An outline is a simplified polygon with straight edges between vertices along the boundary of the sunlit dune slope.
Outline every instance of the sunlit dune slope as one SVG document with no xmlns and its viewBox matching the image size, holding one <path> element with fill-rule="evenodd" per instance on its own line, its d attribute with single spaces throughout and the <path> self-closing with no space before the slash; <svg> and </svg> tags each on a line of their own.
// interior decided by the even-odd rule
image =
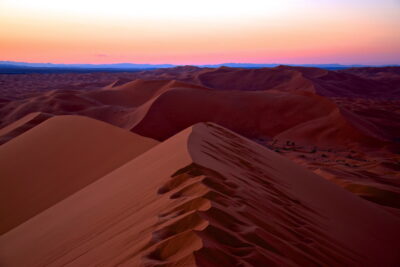
<svg viewBox="0 0 400 267">
<path fill-rule="evenodd" d="M 114 86 L 111 88 L 106 88 L 102 90 L 90 91 L 85 94 L 89 97 L 98 101 L 104 104 L 111 105 L 116 105 L 130 107 L 136 107 L 145 103 L 153 98 L 158 96 L 172 88 L 186 88 L 207 89 L 197 85 L 185 83 L 173 80 L 145 80 L 137 79 L 118 86 Z"/>
<path fill-rule="evenodd" d="M 1 219 L 0 228 L 0 233 L 3 233 L 18 225 L 96 180 L 144 152 L 159 142 L 146 138 L 102 122 L 85 117 L 75 116 L 56 116 L 45 121 L 28 131 L 0 146 L 0 215 Z"/>
<path fill-rule="evenodd" d="M 0 237 L 0 259 L 7 266 L 86 266 L 91 265 L 114 266 L 235 266 L 239 265 L 260 266 L 395 266 L 399 261 L 400 222 L 397 218 L 299 166 L 270 150 L 215 124 L 203 123 L 190 127 L 103 177 Z"/>
</svg>

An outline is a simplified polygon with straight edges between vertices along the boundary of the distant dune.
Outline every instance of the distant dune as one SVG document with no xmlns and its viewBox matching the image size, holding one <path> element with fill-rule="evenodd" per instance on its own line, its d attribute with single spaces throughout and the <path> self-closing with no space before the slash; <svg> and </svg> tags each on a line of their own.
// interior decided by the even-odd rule
<svg viewBox="0 0 400 267">
<path fill-rule="evenodd" d="M 0 106 L 0 113 L 2 117 L 1 125 L 5 126 L 32 112 L 41 112 L 58 115 L 63 114 L 77 114 L 89 116 L 161 140 L 165 139 L 195 123 L 203 121 L 213 121 L 249 137 L 272 138 L 283 132 L 302 123 L 326 116 L 334 110 L 340 110 L 335 113 L 343 123 L 361 135 L 377 139 L 379 143 L 385 144 L 397 138 L 396 133 L 389 126 L 400 127 L 400 120 L 393 109 L 377 121 L 376 113 L 369 115 L 364 112 L 350 110 L 359 106 L 353 105 L 349 108 L 342 105 L 343 99 L 369 99 L 373 102 L 385 97 L 395 100 L 400 93 L 400 87 L 391 87 L 385 82 L 368 79 L 345 73 L 312 68 L 280 66 L 275 68 L 253 69 L 243 69 L 223 67 L 216 69 L 192 67 L 188 66 L 142 72 L 129 76 L 141 78 L 131 81 L 121 78 L 96 90 L 60 89 L 38 94 L 18 100 L 6 102 Z M 321 144 L 335 146 L 348 145 L 358 141 L 353 138 L 337 139 L 329 145 L 327 137 Z M 158 132 L 147 128 L 152 125 L 158 124 Z M 337 131 L 346 132 L 345 128 Z"/>
<path fill-rule="evenodd" d="M 182 129 L 198 122 L 209 121 L 217 123 L 249 137 L 271 137 L 302 122 L 326 115 L 334 108 L 334 103 L 326 99 L 313 94 L 304 93 L 266 92 L 228 91 L 200 90 L 185 88 L 177 88 L 161 95 L 152 105 L 145 117 L 131 130 L 142 135 L 151 137 L 159 140 L 163 140 L 173 135 Z M 157 125 L 158 131 L 151 131 Z"/>
<path fill-rule="evenodd" d="M 300 143 L 322 147 L 331 146 L 339 146 L 344 143 L 351 144 L 355 146 L 370 147 L 370 148 L 377 147 L 377 148 L 385 146 L 385 142 L 371 136 L 369 136 L 358 129 L 345 118 L 338 108 L 334 108 L 328 115 L 319 117 L 319 118 L 302 123 L 278 134 L 275 138 L 279 140 L 295 140 Z"/>
</svg>

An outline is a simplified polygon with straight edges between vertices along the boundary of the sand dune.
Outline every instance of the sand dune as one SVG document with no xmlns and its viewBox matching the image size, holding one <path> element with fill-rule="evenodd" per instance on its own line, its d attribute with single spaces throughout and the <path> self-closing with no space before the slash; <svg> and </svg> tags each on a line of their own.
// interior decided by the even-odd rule
<svg viewBox="0 0 400 267">
<path fill-rule="evenodd" d="M 313 91 L 320 95 L 332 97 L 386 97 L 390 96 L 398 98 L 400 87 L 399 67 L 385 68 L 365 68 L 336 71 L 331 71 L 317 68 L 286 66 L 280 66 L 273 68 L 247 69 L 223 67 L 217 68 L 201 68 L 189 66 L 164 69 L 152 70 L 140 72 L 135 74 L 135 78 L 148 79 L 165 79 L 178 80 L 208 87 L 219 90 L 238 90 L 242 91 L 253 90 L 269 90 L 277 87 L 281 89 L 293 91 L 302 90 Z M 364 73 L 381 73 L 378 80 L 374 75 L 363 74 Z M 281 87 L 284 83 L 285 87 Z"/>
<path fill-rule="evenodd" d="M 0 210 L 1 218 L 0 233 L 3 233 L 18 225 L 96 180 L 112 170 L 120 166 L 154 146 L 157 142 L 148 138 L 142 137 L 99 121 L 84 117 L 76 116 L 56 116 L 41 123 L 37 126 L 6 143 L 0 146 Z M 40 114 L 33 114 L 23 120 L 35 118 Z"/>
<path fill-rule="evenodd" d="M 85 73 L 43 74 L 39 73 L 25 74 L 0 74 L 0 81 L 1 85 L 0 90 L 0 95 L 8 100 L 20 99 L 31 96 L 35 94 L 50 91 L 56 89 L 82 89 L 89 90 L 101 87 L 105 87 L 113 82 L 123 79 L 128 79 L 130 81 L 136 78 L 135 73 L 123 73 L 103 72 L 101 73 Z"/>
<path fill-rule="evenodd" d="M 334 103 L 324 98 L 311 93 L 302 93 L 292 94 L 281 92 L 258 92 L 199 90 L 184 88 L 172 90 L 160 96 L 154 102 L 144 118 L 134 127 L 131 131 L 159 140 L 163 140 L 173 135 L 183 129 L 198 122 L 211 121 L 224 126 L 246 136 L 253 137 L 258 136 L 271 137 L 287 129 L 306 121 L 326 115 L 334 109 Z M 157 127 L 158 131 L 153 131 L 154 127 Z"/>
<path fill-rule="evenodd" d="M 277 68 L 267 69 L 242 69 L 222 67 L 212 71 L 200 73 L 197 79 L 203 85 L 213 88 L 217 88 L 221 90 L 259 91 L 268 90 L 284 86 L 286 91 L 291 90 L 312 90 L 312 84 L 306 84 L 310 87 L 304 86 L 304 81 L 301 80 L 302 76 L 300 73 L 290 69 Z"/>
<path fill-rule="evenodd" d="M 0 237 L 0 258 L 5 266 L 59 266 L 63 265 L 80 266 L 98 265 L 109 266 L 119 265 L 130 266 L 233 266 L 237 265 L 260 266 L 274 265 L 279 266 L 395 266 L 399 261 L 399 219 L 299 166 L 272 151 L 217 125 L 208 123 L 194 125 L 91 184 Z"/>
<path fill-rule="evenodd" d="M 362 135 L 373 137 L 381 141 L 391 141 L 396 140 L 397 119 L 398 115 L 395 109 L 388 107 L 399 103 L 386 103 L 378 110 L 370 110 L 370 106 L 354 110 L 354 104 L 349 101 L 361 97 L 371 99 L 380 95 L 394 98 L 397 88 L 393 88 L 384 82 L 345 72 L 336 72 L 314 68 L 281 66 L 274 68 L 252 69 L 243 69 L 222 67 L 217 69 L 209 68 L 200 68 L 187 66 L 168 69 L 163 69 L 133 73 L 129 77 L 137 79 L 131 81 L 126 77 L 121 77 L 108 86 L 95 90 L 55 90 L 19 100 L 6 102 L 0 107 L 1 127 L 8 125 L 32 112 L 42 112 L 55 115 L 68 114 L 77 114 L 91 117 L 127 129 L 136 129 L 145 135 L 148 123 L 156 125 L 156 121 L 162 120 L 163 129 L 158 133 L 152 132 L 149 136 L 162 140 L 171 136 L 196 122 L 205 121 L 213 121 L 249 137 L 270 138 L 302 123 L 324 117 L 334 109 L 339 109 L 344 124 L 349 125 Z M 230 116 L 221 113 L 237 114 L 234 122 Z M 330 145 L 335 145 L 342 139 L 338 139 Z M 344 140 L 340 145 L 349 145 Z M 183 118 L 176 118 L 180 114 L 184 114 Z M 373 105 L 379 105 L 378 100 Z M 206 109 L 202 103 L 207 103 Z M 345 128 L 338 131 L 345 132 Z"/>
<path fill-rule="evenodd" d="M 115 86 L 104 90 L 91 91 L 86 94 L 87 96 L 100 102 L 107 105 L 119 105 L 129 107 L 136 107 L 141 105 L 155 97 L 156 97 L 172 88 L 187 88 L 206 89 L 202 87 L 173 80 L 144 80 L 138 79 L 119 86 Z"/>
<path fill-rule="evenodd" d="M 367 148 L 379 148 L 385 146 L 385 142 L 371 136 L 365 134 L 355 127 L 345 119 L 340 110 L 336 108 L 332 112 L 325 116 L 320 117 L 316 119 L 308 121 L 282 132 L 274 137 L 278 141 L 285 142 L 288 140 L 296 140 L 296 143 L 310 146 L 314 145 L 315 146 L 329 148 L 338 148 L 344 143 L 351 147 L 356 148 L 360 147 Z"/>
<path fill-rule="evenodd" d="M 0 129 L 0 145 L 16 137 L 34 127 L 47 119 L 52 117 L 52 115 L 50 114 L 43 113 L 39 112 L 35 112 L 29 114 L 5 127 Z"/>
<path fill-rule="evenodd" d="M 400 68 L 398 67 L 366 67 L 362 68 L 353 68 L 342 70 L 339 72 L 348 73 L 359 76 L 366 79 L 371 79 L 376 80 L 380 82 L 388 84 L 389 86 L 393 88 L 397 88 L 397 94 L 400 94 Z"/>
<path fill-rule="evenodd" d="M 223 67 L 217 68 L 202 68 L 191 66 L 180 66 L 180 67 L 150 70 L 133 73 L 105 73 L 69 74 L 32 74 L 10 75 L 0 74 L 0 81 L 2 85 L 0 91 L 5 100 L 25 98 L 29 94 L 40 93 L 56 89 L 82 89 L 89 90 L 97 88 L 112 88 L 136 79 L 155 80 L 178 80 L 183 82 L 195 84 L 220 90 L 268 90 L 285 83 L 285 90 L 315 90 L 318 94 L 336 97 L 344 96 L 361 97 L 391 96 L 395 97 L 399 95 L 400 85 L 399 67 L 361 68 L 354 68 L 336 71 L 331 71 L 322 69 L 306 67 L 282 66 L 271 68 L 252 69 Z"/>
<path fill-rule="evenodd" d="M 189 66 L 133 73 L 97 74 L 22 75 L 17 81 L 15 76 L 0 75 L 0 80 L 11 94 L 15 85 L 14 97 L 0 101 L 0 124 L 2 136 L 0 142 L 8 141 L 41 122 L 39 119 L 29 119 L 32 113 L 38 112 L 47 116 L 62 115 L 80 115 L 97 119 L 139 134 L 163 141 L 195 123 L 207 121 L 214 122 L 256 141 L 276 151 L 313 171 L 321 170 L 325 177 L 335 176 L 334 181 L 345 188 L 376 203 L 397 207 L 390 196 L 400 191 L 397 172 L 400 148 L 399 137 L 400 119 L 397 68 L 368 68 L 334 71 L 312 68 L 281 66 L 274 68 L 251 69 L 229 68 L 201 68 Z M 366 185 L 376 188 L 363 195 L 356 187 Z M 29 89 L 30 84 L 37 86 L 37 90 Z"/>
<path fill-rule="evenodd" d="M 399 264 L 400 186 L 398 145 L 399 111 L 397 68 L 336 70 L 282 66 L 262 69 L 204 68 L 186 66 L 133 73 L 98 76 L 49 75 L 49 87 L 41 86 L 35 91 L 16 82 L 22 89 L 0 101 L 0 160 L 1 215 L 0 242 L 0 266 L 115 266 L 395 266 Z M 35 86 L 41 77 L 33 75 Z M 164 142 L 158 144 L 147 136 Z"/>
</svg>

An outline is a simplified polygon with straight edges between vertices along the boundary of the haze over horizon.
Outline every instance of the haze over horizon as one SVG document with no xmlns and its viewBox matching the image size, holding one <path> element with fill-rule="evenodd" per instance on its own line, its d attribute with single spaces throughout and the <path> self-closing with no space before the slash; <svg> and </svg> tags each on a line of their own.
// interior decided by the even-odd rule
<svg viewBox="0 0 400 267">
<path fill-rule="evenodd" d="M 190 64 L 173 64 L 168 62 L 156 63 L 151 63 L 143 62 L 139 63 L 135 62 L 116 62 L 106 63 L 76 62 L 66 63 L 62 62 L 58 63 L 54 62 L 30 62 L 18 61 L 0 60 L 0 64 L 4 64 L 6 66 L 10 65 L 32 67 L 71 67 L 102 67 L 113 66 L 117 68 L 131 67 L 138 68 L 141 66 L 151 67 L 152 66 L 165 68 L 183 66 L 210 67 L 217 67 L 221 66 L 245 68 L 250 67 L 277 67 L 281 65 L 284 66 L 293 66 L 316 67 L 322 67 L 326 66 L 335 67 L 384 67 L 399 66 L 400 64 L 396 63 L 390 64 L 362 64 L 354 63 L 342 64 L 334 62 L 326 63 L 291 63 L 269 62 L 261 62 L 257 63 L 253 62 L 222 62 L 216 63 Z"/>
<path fill-rule="evenodd" d="M 400 10 L 400 2 L 394 0 L 342 1 L 323 0 L 317 3 L 305 0 L 287 0 L 278 2 L 254 0 L 250 0 L 245 3 L 226 1 L 216 1 L 207 0 L 199 4 L 177 0 L 169 1 L 150 1 L 138 3 L 123 0 L 109 1 L 93 1 L 63 0 L 57 1 L 41 0 L 35 1 L 21 0 L 17 1 L 5 0 L 0 3 L 0 37 L 0 60 L 31 62 L 74 63 L 87 63 L 100 64 L 130 62 L 141 64 L 168 64 L 187 65 L 216 64 L 223 62 L 246 62 L 268 64 L 267 62 L 283 64 L 336 64 L 391 65 L 400 63 L 400 21 L 397 17 Z"/>
</svg>

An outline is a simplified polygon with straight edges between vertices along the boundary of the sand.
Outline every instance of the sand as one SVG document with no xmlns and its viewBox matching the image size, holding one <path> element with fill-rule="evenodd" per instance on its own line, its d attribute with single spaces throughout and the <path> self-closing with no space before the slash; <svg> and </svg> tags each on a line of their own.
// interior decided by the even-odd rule
<svg viewBox="0 0 400 267">
<path fill-rule="evenodd" d="M 398 243 L 400 236 L 399 219 L 387 212 L 331 183 L 270 150 L 215 124 L 203 123 L 189 128 L 104 176 L 0 237 L 0 257 L 6 266 L 85 266 L 92 265 L 115 266 L 226 266 L 239 264 L 253 266 L 315 266 L 319 265 L 356 266 L 394 266 L 399 262 Z"/>
<path fill-rule="evenodd" d="M 400 68 L 358 68 L 336 71 L 313 68 L 281 66 L 274 68 L 251 69 L 229 68 L 203 68 L 185 66 L 131 73 L 1 75 L 0 128 L 0 265 L 11 266 L 237 266 L 399 266 L 400 192 L 400 146 L 398 141 L 400 125 Z"/>
<path fill-rule="evenodd" d="M 98 179 L 110 171 L 120 166 L 154 146 L 158 142 L 92 119 L 80 116 L 56 116 L 45 121 L 28 131 L 0 146 L 0 213 L 2 218 L 0 226 L 0 233 L 4 233 L 60 201 L 75 192 Z"/>
<path fill-rule="evenodd" d="M 37 74 L 16 76 L 0 75 L 0 81 L 14 97 L 0 102 L 0 128 L 0 143 L 4 143 L 37 125 L 49 117 L 57 115 L 82 115 L 106 122 L 144 136 L 163 141 L 195 123 L 207 121 L 214 122 L 271 148 L 313 171 L 321 170 L 324 177 L 363 197 L 387 208 L 397 207 L 395 195 L 400 195 L 400 184 L 397 178 L 400 146 L 397 140 L 400 124 L 398 89 L 398 68 L 359 68 L 337 71 L 331 71 L 313 68 L 281 66 L 274 68 L 251 69 L 229 68 L 202 68 L 185 66 L 132 73 L 60 74 L 38 76 Z M 373 187 L 367 194 L 359 194 L 359 185 Z M 32 86 L 38 87 L 29 94 L 18 89 Z M 347 159 L 350 154 L 358 154 L 354 159 Z M 313 156 L 309 151 L 321 151 Z"/>
</svg>

